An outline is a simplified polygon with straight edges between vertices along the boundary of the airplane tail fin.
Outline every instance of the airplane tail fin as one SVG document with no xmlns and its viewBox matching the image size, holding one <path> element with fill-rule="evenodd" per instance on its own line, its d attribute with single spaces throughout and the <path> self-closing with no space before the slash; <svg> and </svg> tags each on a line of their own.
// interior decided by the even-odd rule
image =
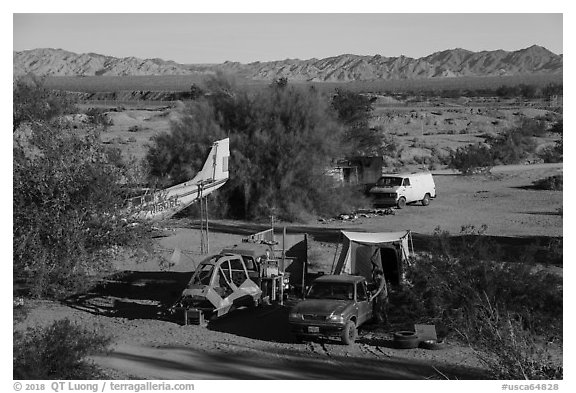
<svg viewBox="0 0 576 393">
<path fill-rule="evenodd" d="M 192 179 L 191 183 L 211 182 L 226 181 L 229 177 L 228 165 L 230 156 L 229 147 L 229 137 L 221 140 L 214 142 L 207 159 L 204 164 L 202 170 Z"/>
<path fill-rule="evenodd" d="M 131 208 L 136 211 L 135 215 L 139 218 L 157 220 L 167 218 L 190 205 L 199 199 L 208 195 L 224 185 L 229 177 L 228 167 L 230 154 L 229 149 L 229 138 L 225 138 L 214 143 L 206 160 L 201 171 L 191 180 L 171 187 L 138 197 L 133 198 L 129 201 Z"/>
</svg>

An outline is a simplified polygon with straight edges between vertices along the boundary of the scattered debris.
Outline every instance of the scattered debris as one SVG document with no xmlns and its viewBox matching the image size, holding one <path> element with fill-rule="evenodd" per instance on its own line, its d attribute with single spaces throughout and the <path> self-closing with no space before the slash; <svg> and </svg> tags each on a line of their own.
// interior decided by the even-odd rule
<svg viewBox="0 0 576 393">
<path fill-rule="evenodd" d="M 360 218 L 372 218 L 377 216 L 390 215 L 395 215 L 395 210 L 391 208 L 384 208 L 382 209 L 360 209 L 353 213 L 343 213 L 334 218 L 336 219 L 345 221 L 348 220 L 354 220 Z M 326 222 L 330 220 L 320 218 L 322 219 L 318 220 L 322 222 Z"/>
</svg>

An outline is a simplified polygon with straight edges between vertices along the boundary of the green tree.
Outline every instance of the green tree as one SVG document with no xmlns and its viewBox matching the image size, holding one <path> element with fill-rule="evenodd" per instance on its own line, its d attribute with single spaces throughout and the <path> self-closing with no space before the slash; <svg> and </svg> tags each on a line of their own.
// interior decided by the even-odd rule
<svg viewBox="0 0 576 393">
<path fill-rule="evenodd" d="M 100 143 L 97 135 L 91 134 L 86 137 L 79 137 L 75 133 L 51 128 L 45 125 L 34 125 L 30 138 L 15 142 L 14 151 L 13 188 L 14 222 L 14 266 L 15 278 L 27 282 L 30 286 L 32 294 L 38 296 L 54 296 L 84 288 L 95 274 L 108 268 L 110 247 L 123 244 L 130 239 L 130 228 L 125 225 L 119 212 L 122 202 L 120 189 L 121 169 L 110 163 L 109 154 Z"/>
<path fill-rule="evenodd" d="M 101 144 L 97 129 L 73 130 L 49 121 L 63 114 L 67 107 L 66 102 L 60 103 L 57 97 L 50 97 L 51 108 L 49 116 L 42 105 L 34 106 L 25 100 L 15 99 L 14 113 L 26 113 L 23 122 L 13 136 L 13 251 L 14 279 L 26 285 L 33 296 L 58 296 L 86 287 L 97 275 L 108 267 L 114 246 L 127 244 L 136 237 L 135 231 L 141 230 L 126 225 L 121 213 L 122 197 L 121 183 L 129 182 L 129 172 L 121 165 L 116 152 L 108 149 Z M 29 93 L 28 86 L 18 85 L 14 96 L 23 97 Z"/>
<path fill-rule="evenodd" d="M 200 170 L 211 147 L 213 142 L 226 136 L 224 132 L 215 119 L 215 113 L 211 105 L 206 100 L 200 99 L 187 105 L 179 119 L 171 123 L 171 132 L 159 134 L 153 137 L 153 143 L 147 154 L 147 159 L 154 184 L 159 187 L 163 187 L 180 183 L 190 179 Z"/>
<path fill-rule="evenodd" d="M 205 159 L 205 152 L 193 151 L 189 146 L 204 140 L 211 142 L 228 134 L 231 140 L 230 180 L 217 194 L 221 213 L 247 218 L 266 217 L 272 213 L 291 220 L 302 218 L 306 213 L 318 213 L 336 209 L 342 202 L 333 190 L 333 185 L 325 173 L 329 167 L 331 158 L 341 155 L 342 129 L 329 105 L 329 100 L 314 89 L 297 89 L 289 85 L 273 84 L 271 88 L 258 91 L 250 95 L 236 86 L 233 80 L 221 74 L 207 83 L 211 102 L 187 107 L 184 119 L 190 119 L 181 126 L 174 124 L 171 133 L 155 140 L 148 157 L 152 171 L 157 176 L 168 175 L 171 184 L 177 181 L 176 173 L 184 173 L 180 168 L 191 168 Z"/>
<path fill-rule="evenodd" d="M 336 93 L 332 100 L 332 107 L 336 110 L 338 117 L 347 127 L 358 128 L 367 127 L 369 119 L 373 110 L 372 104 L 375 100 L 364 95 L 341 89 L 336 89 Z"/>
<path fill-rule="evenodd" d="M 341 89 L 336 89 L 336 93 L 332 100 L 332 106 L 336 112 L 339 120 L 345 125 L 345 131 L 342 137 L 342 144 L 344 148 L 345 155 L 350 156 L 374 156 L 387 155 L 390 149 L 389 144 L 386 139 L 384 134 L 381 130 L 369 127 L 369 122 L 373 109 L 372 105 L 375 99 L 364 95 Z"/>
</svg>

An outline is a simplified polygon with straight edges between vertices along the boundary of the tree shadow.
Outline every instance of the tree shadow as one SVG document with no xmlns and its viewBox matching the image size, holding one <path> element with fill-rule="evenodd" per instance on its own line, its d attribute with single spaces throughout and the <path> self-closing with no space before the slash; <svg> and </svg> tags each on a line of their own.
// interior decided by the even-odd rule
<svg viewBox="0 0 576 393">
<path fill-rule="evenodd" d="M 532 211 L 530 212 L 521 212 L 522 214 L 533 215 L 556 216 L 561 216 L 564 214 L 559 211 L 552 211 L 538 212 Z"/>
<path fill-rule="evenodd" d="M 106 362 L 120 360 L 126 366 L 145 368 L 159 375 L 170 375 L 173 371 L 178 371 L 177 379 L 225 379 L 248 380 L 301 380 L 324 379 L 353 380 L 384 380 L 388 379 L 403 380 L 434 379 L 487 379 L 487 373 L 481 369 L 428 360 L 404 359 L 393 356 L 373 357 L 367 358 L 347 355 L 325 354 L 315 354 L 305 350 L 305 346 L 300 349 L 293 348 L 257 349 L 242 345 L 228 344 L 230 349 L 225 352 L 208 352 L 181 346 L 167 346 L 141 351 L 114 351 L 107 356 Z M 166 357 L 166 353 L 172 353 L 177 356 Z"/>
<path fill-rule="evenodd" d="M 510 188 L 525 190 L 536 191 L 549 191 L 562 192 L 562 190 L 552 190 L 541 187 L 543 186 L 535 185 L 526 185 L 522 186 L 515 186 Z"/>
<path fill-rule="evenodd" d="M 125 271 L 108 277 L 88 292 L 74 295 L 65 299 L 64 303 L 71 307 L 89 312 L 93 314 L 114 317 L 119 317 L 131 319 L 161 319 L 166 311 L 179 297 L 191 278 L 193 272 L 165 272 L 161 271 L 151 272 Z"/>
<path fill-rule="evenodd" d="M 291 334 L 288 322 L 289 306 L 273 305 L 250 309 L 239 309 L 208 323 L 208 329 L 262 341 L 285 343 L 295 342 Z"/>
</svg>

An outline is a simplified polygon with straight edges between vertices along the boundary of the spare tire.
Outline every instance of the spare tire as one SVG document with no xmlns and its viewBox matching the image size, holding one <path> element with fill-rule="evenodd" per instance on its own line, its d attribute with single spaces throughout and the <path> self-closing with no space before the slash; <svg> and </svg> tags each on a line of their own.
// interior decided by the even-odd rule
<svg viewBox="0 0 576 393">
<path fill-rule="evenodd" d="M 396 348 L 401 349 L 408 349 L 417 348 L 419 344 L 419 339 L 415 332 L 411 331 L 399 331 L 394 333 L 393 338 L 394 336 L 394 344 Z"/>
<path fill-rule="evenodd" d="M 430 340 L 425 340 L 420 342 L 419 346 L 424 349 L 431 350 L 438 350 L 445 349 L 446 345 L 444 341 Z"/>
</svg>

